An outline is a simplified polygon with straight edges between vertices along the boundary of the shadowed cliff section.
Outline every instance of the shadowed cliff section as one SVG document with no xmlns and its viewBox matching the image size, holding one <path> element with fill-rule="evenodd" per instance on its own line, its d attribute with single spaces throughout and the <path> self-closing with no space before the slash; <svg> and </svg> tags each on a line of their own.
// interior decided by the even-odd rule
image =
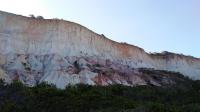
<svg viewBox="0 0 200 112">
<path fill-rule="evenodd" d="M 52 83 L 56 83 L 58 85 L 64 85 L 69 83 L 70 79 L 74 78 L 78 83 L 82 81 L 81 76 L 87 79 L 82 82 L 84 82 L 93 85 L 94 83 L 92 79 L 102 75 L 93 73 L 91 65 L 99 64 L 103 67 L 105 62 L 110 61 L 111 65 L 109 65 L 112 69 L 120 70 L 126 66 L 125 71 L 129 71 L 133 68 L 152 68 L 156 70 L 163 70 L 179 72 L 188 77 L 195 79 L 200 79 L 200 59 L 176 54 L 171 53 L 151 54 L 146 53 L 144 50 L 138 47 L 124 43 L 119 43 L 111 40 L 107 38 L 103 35 L 99 35 L 85 27 L 75 23 L 67 21 L 55 19 L 41 19 L 26 17 L 5 12 L 0 11 L 0 59 L 3 63 L 1 65 L 2 70 L 12 76 L 12 79 L 17 78 L 34 85 L 37 81 L 48 81 Z M 89 68 L 83 68 L 79 73 L 75 72 L 71 75 L 68 69 L 73 69 L 75 68 L 71 65 L 76 61 L 82 58 L 88 63 L 91 64 Z M 110 79 L 116 79 L 116 76 L 120 79 L 116 74 L 111 74 L 114 76 Z M 122 81 L 117 83 L 127 84 L 122 82 L 127 79 L 123 79 Z M 60 80 L 60 82 L 56 82 L 56 80 Z M 135 73 L 131 75 L 135 76 Z M 64 76 L 65 78 L 60 77 Z"/>
</svg>

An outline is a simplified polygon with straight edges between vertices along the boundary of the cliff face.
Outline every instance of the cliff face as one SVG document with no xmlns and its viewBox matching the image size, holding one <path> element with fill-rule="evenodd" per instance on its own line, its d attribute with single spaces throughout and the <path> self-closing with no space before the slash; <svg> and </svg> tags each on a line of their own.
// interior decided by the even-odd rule
<svg viewBox="0 0 200 112">
<path fill-rule="evenodd" d="M 37 54 L 41 55 L 50 54 L 58 54 L 62 56 L 96 56 L 102 58 L 115 59 L 133 59 L 137 60 L 142 59 L 148 59 L 149 58 L 145 52 L 141 49 L 137 47 L 125 44 L 120 44 L 108 39 L 103 36 L 97 34 L 82 26 L 74 23 L 61 20 L 49 20 L 37 19 L 27 18 L 20 16 L 18 16 L 1 12 L 0 21 L 0 27 L 1 43 L 1 48 L 0 52 L 3 54 L 11 53 L 26 54 Z"/>
<path fill-rule="evenodd" d="M 179 72 L 186 76 L 190 77 L 194 79 L 200 79 L 200 59 L 196 58 L 179 55 L 171 53 L 155 54 L 148 54 L 142 49 L 138 47 L 131 45 L 119 43 L 108 39 L 102 35 L 97 34 L 86 28 L 78 24 L 62 20 L 53 20 L 37 19 L 25 17 L 4 12 L 0 12 L 0 64 L 2 69 L 7 72 L 11 78 L 18 76 L 27 76 L 29 73 L 29 79 L 31 76 L 34 80 L 32 81 L 46 80 L 55 83 L 54 79 L 65 80 L 68 84 L 70 80 L 74 78 L 75 82 L 79 83 L 81 79 L 80 77 L 76 79 L 77 75 L 71 75 L 64 78 L 62 77 L 53 78 L 56 77 L 54 74 L 63 74 L 58 71 L 65 71 L 71 67 L 71 69 L 77 69 L 74 66 L 74 62 L 78 62 L 79 59 L 84 58 L 85 62 L 89 63 L 98 64 L 107 66 L 106 63 L 112 63 L 109 65 L 115 65 L 128 66 L 128 68 L 152 68 L 162 70 L 166 70 Z M 91 68 L 86 68 L 82 71 L 78 71 L 74 70 L 71 74 L 80 74 L 88 79 L 86 82 L 92 84 L 96 83 L 89 81 L 90 77 L 97 78 L 98 73 L 91 72 Z M 27 71 L 25 67 L 28 67 L 29 71 Z M 67 76 L 65 75 L 58 75 L 61 76 Z M 36 73 L 38 76 L 36 79 Z M 57 82 L 63 82 L 62 80 Z M 92 74 L 94 75 L 87 75 Z"/>
</svg>

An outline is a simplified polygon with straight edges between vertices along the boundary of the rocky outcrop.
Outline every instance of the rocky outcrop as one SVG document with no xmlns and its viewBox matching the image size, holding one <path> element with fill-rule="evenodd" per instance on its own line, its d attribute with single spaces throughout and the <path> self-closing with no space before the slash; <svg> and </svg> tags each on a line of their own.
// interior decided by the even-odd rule
<svg viewBox="0 0 200 112">
<path fill-rule="evenodd" d="M 37 83 L 44 81 L 56 84 L 58 87 L 62 88 L 68 84 L 84 83 L 93 85 L 96 84 L 106 85 L 116 83 L 121 83 L 127 85 L 147 84 L 141 77 L 136 75 L 138 71 L 131 71 L 132 69 L 141 68 L 152 68 L 160 70 L 164 70 L 180 72 L 184 75 L 194 79 L 200 79 L 200 59 L 176 54 L 166 52 L 159 54 L 148 54 L 142 49 L 138 47 L 124 43 L 118 43 L 107 38 L 103 35 L 99 35 L 88 29 L 78 24 L 68 21 L 53 19 L 43 19 L 31 18 L 0 11 L 0 65 L 3 71 L 12 79 L 19 79 L 23 82 L 31 86 Z M 113 75 L 109 76 L 103 74 L 103 71 L 105 71 Z M 125 71 L 122 74 L 115 71 L 119 71 L 121 70 Z"/>
<path fill-rule="evenodd" d="M 154 54 L 150 54 L 150 56 L 154 62 L 154 65 L 156 69 L 172 71 L 174 71 L 182 73 L 184 75 L 193 79 L 200 79 L 200 59 L 198 58 L 197 58 L 190 56 L 185 56 L 181 54 L 176 54 L 168 52 L 164 51 L 166 52 Z"/>
<path fill-rule="evenodd" d="M 55 84 L 56 87 L 64 89 L 66 85 L 82 84 L 97 85 L 103 85 L 103 86 L 115 84 L 121 84 L 129 86 L 146 85 L 164 86 L 174 84 L 177 82 L 173 79 L 179 76 L 179 74 L 176 76 L 169 76 L 173 73 L 167 72 L 161 71 L 161 72 L 154 69 L 150 69 L 132 68 L 130 66 L 124 65 L 111 61 L 107 59 L 106 60 L 102 59 L 97 59 L 94 57 L 63 57 L 56 55 L 30 55 L 14 54 L 10 54 L 5 61 L 8 62 L 0 67 L 4 68 L 0 70 L 0 78 L 4 80 L 9 83 L 13 80 L 19 80 L 25 84 L 29 86 L 34 86 L 39 83 L 46 82 L 50 84 Z M 183 80 L 181 78 L 177 80 Z"/>
</svg>

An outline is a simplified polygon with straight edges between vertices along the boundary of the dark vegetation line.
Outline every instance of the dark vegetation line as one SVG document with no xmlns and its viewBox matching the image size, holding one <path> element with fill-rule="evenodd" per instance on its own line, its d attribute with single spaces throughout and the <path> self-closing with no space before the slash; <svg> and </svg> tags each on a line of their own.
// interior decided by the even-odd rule
<svg viewBox="0 0 200 112">
<path fill-rule="evenodd" d="M 190 81 L 184 84 L 177 84 L 176 86 L 166 87 L 145 86 L 129 87 L 120 85 L 104 86 L 97 86 L 81 85 L 69 86 L 62 90 L 56 88 L 52 85 L 48 85 L 44 83 L 38 85 L 34 87 L 27 87 L 18 81 L 14 81 L 14 83 L 7 85 L 1 81 L 0 84 L 0 112 L 200 112 L 200 81 Z"/>
</svg>

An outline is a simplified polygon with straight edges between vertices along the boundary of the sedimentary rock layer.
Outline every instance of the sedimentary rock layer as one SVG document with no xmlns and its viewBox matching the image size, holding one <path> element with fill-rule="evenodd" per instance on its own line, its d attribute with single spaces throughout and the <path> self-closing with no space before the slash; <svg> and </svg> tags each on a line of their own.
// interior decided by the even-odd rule
<svg viewBox="0 0 200 112">
<path fill-rule="evenodd" d="M 78 24 L 71 22 L 62 20 L 54 19 L 40 19 L 21 16 L 0 11 L 0 62 L 2 69 L 6 70 L 12 67 L 9 64 L 10 60 L 13 60 L 12 64 L 17 63 L 15 71 L 23 69 L 19 67 L 28 60 L 25 58 L 34 57 L 28 64 L 41 63 L 35 67 L 41 67 L 41 71 L 44 71 L 45 66 L 44 61 L 42 63 L 41 59 L 37 59 L 37 57 L 50 56 L 48 57 L 55 56 L 61 57 L 58 59 L 63 59 L 67 57 L 78 57 L 76 58 L 85 57 L 89 57 L 93 59 L 97 59 L 108 60 L 116 64 L 125 65 L 131 68 L 152 68 L 160 70 L 164 70 L 180 72 L 184 75 L 194 79 L 200 79 L 200 59 L 188 56 L 180 55 L 167 52 L 162 53 L 158 54 L 148 54 L 142 49 L 138 47 L 124 43 L 119 43 L 111 40 L 107 38 L 103 35 L 100 35 Z M 50 75 L 52 81 L 54 71 L 53 73 L 50 68 L 47 75 Z M 56 65 L 56 63 L 53 64 Z"/>
</svg>

